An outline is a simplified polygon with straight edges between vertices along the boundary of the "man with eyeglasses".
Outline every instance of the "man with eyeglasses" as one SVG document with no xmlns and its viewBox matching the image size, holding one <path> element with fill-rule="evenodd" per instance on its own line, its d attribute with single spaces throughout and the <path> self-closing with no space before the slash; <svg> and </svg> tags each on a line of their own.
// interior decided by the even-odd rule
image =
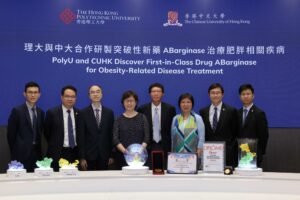
<svg viewBox="0 0 300 200">
<path fill-rule="evenodd" d="M 226 165 L 228 166 L 237 167 L 237 133 L 238 129 L 237 110 L 227 104 L 223 103 L 224 91 L 223 86 L 219 83 L 214 83 L 209 86 L 208 93 L 209 97 L 211 101 L 211 105 L 201 109 L 199 112 L 203 119 L 205 126 L 205 141 L 224 141 L 226 144 Z"/>
<path fill-rule="evenodd" d="M 112 154 L 112 134 L 114 119 L 114 114 L 112 110 L 102 105 L 101 102 L 103 96 L 102 89 L 100 85 L 93 85 L 89 87 L 89 92 L 88 94 L 91 101 L 91 104 L 82 110 L 81 115 L 82 113 L 82 125 L 80 126 L 82 129 L 79 141 L 79 149 L 80 165 L 82 170 L 107 170 L 109 165 L 113 163 Z"/>
<path fill-rule="evenodd" d="M 171 150 L 171 126 L 173 117 L 176 115 L 176 111 L 175 107 L 169 104 L 161 101 L 164 95 L 164 86 L 159 83 L 154 83 L 149 86 L 148 91 L 152 101 L 141 106 L 136 110 L 141 113 L 142 113 L 146 116 L 149 123 L 150 141 L 148 147 L 149 155 L 148 164 L 152 170 L 152 164 L 151 151 L 164 151 L 164 168 L 166 168 L 168 154 Z"/>
<path fill-rule="evenodd" d="M 13 108 L 8 120 L 7 133 L 7 137 L 11 155 L 11 160 L 16 160 L 22 163 L 25 169 L 29 172 L 33 172 L 36 165 L 37 160 L 41 159 L 41 137 L 43 129 L 44 113 L 36 104 L 40 97 L 40 86 L 35 82 L 29 82 L 25 84 L 25 89 L 23 94 L 26 100 L 25 103 L 17 107 Z"/>
<path fill-rule="evenodd" d="M 70 162 L 74 162 L 74 161 L 79 159 L 78 152 L 78 139 L 80 134 L 79 121 L 80 121 L 79 116 L 80 118 L 79 110 L 74 107 L 75 103 L 76 103 L 77 91 L 75 87 L 70 85 L 64 86 L 61 91 L 61 97 L 62 105 L 56 107 L 51 109 L 46 112 L 45 125 L 45 136 L 47 140 L 48 144 L 47 156 L 53 159 L 52 166 L 56 172 L 59 168 L 58 162 L 60 158 L 64 158 Z"/>
</svg>

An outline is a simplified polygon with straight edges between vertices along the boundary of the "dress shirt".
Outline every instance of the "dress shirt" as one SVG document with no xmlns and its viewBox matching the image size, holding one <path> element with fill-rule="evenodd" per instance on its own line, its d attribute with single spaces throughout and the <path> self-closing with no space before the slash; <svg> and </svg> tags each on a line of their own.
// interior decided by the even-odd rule
<svg viewBox="0 0 300 200">
<path fill-rule="evenodd" d="M 213 126 L 213 118 L 215 110 L 214 108 L 217 107 L 217 119 L 219 122 L 219 119 L 222 107 L 222 101 L 219 105 L 215 106 L 212 104 L 211 105 L 209 111 L 209 119 L 211 126 L 212 128 Z"/>
<path fill-rule="evenodd" d="M 74 136 L 75 140 L 75 146 L 77 146 L 76 137 L 76 130 L 75 119 L 74 110 L 73 108 L 69 109 L 68 109 L 64 106 L 62 105 L 63 114 L 64 128 L 64 140 L 63 147 L 69 147 L 68 132 L 68 114 L 67 110 L 68 110 L 72 111 L 70 113 L 72 121 L 73 131 Z"/>
<path fill-rule="evenodd" d="M 92 103 L 91 106 L 92 104 L 92 110 L 93 108 L 95 119 L 96 117 L 96 109 L 99 109 L 99 120 L 101 124 L 101 117 L 102 111 L 102 107 L 101 103 L 99 107 L 98 107 Z"/>
</svg>

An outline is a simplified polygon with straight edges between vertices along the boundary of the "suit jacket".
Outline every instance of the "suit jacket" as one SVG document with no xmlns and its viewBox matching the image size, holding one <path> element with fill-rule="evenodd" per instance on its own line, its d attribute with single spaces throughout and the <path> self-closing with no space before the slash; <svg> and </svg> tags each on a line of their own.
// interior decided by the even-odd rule
<svg viewBox="0 0 300 200">
<path fill-rule="evenodd" d="M 101 118 L 101 122 L 99 128 L 97 123 L 92 106 L 91 105 L 81 110 L 81 121 L 82 125 L 80 127 L 82 128 L 81 133 L 79 139 L 79 155 L 80 159 L 84 159 L 92 161 L 97 160 L 99 157 L 108 164 L 108 160 L 111 155 L 112 151 L 112 134 L 114 119 L 114 115 L 113 111 L 103 106 L 102 107 Z"/>
<path fill-rule="evenodd" d="M 234 108 L 224 103 L 222 103 L 221 114 L 220 112 L 219 120 L 217 126 L 216 131 L 214 132 L 211 126 L 211 124 L 209 120 L 209 112 L 210 106 L 200 109 L 200 115 L 202 116 L 205 126 L 205 141 L 225 141 L 226 143 L 226 165 L 233 166 L 237 166 L 237 133 L 238 127 L 237 110 Z"/>
<path fill-rule="evenodd" d="M 262 157 L 265 153 L 269 134 L 268 133 L 268 124 L 265 113 L 260 109 L 257 106 L 253 105 L 250 109 L 245 120 L 244 124 L 242 123 L 243 119 L 243 108 L 239 109 L 238 113 L 239 123 L 239 127 L 238 138 L 253 138 L 258 140 L 257 145 L 257 160 L 259 165 L 262 160 Z"/>
<path fill-rule="evenodd" d="M 11 160 L 17 160 L 23 162 L 29 158 L 31 149 L 33 144 L 33 134 L 34 136 L 30 115 L 26 103 L 23 104 L 13 109 L 8 120 L 7 135 L 8 142 L 11 154 Z M 39 152 L 39 157 L 41 157 L 41 135 L 43 130 L 44 112 L 40 108 L 36 107 L 37 117 L 37 124 L 36 139 L 35 143 Z"/>
<path fill-rule="evenodd" d="M 60 159 L 61 151 L 63 147 L 64 139 L 64 129 L 63 112 L 61 104 L 60 106 L 54 108 L 47 111 L 46 113 L 44 131 L 45 136 L 48 143 L 48 145 L 47 156 L 52 158 L 54 162 L 56 162 Z M 78 146 L 78 139 L 80 134 L 79 121 L 80 113 L 79 115 L 79 110 L 75 108 L 72 109 L 74 109 L 74 113 L 76 132 L 76 142 Z"/>
<path fill-rule="evenodd" d="M 165 156 L 167 156 L 167 153 L 171 151 L 171 127 L 173 118 L 176 114 L 176 110 L 175 107 L 169 104 L 162 102 L 161 105 L 161 141 Z M 151 144 L 153 137 L 153 131 L 152 114 L 151 103 L 149 103 L 143 105 L 137 109 L 137 111 L 144 114 L 148 120 L 150 132 L 150 140 L 149 149 L 151 149 Z"/>
</svg>

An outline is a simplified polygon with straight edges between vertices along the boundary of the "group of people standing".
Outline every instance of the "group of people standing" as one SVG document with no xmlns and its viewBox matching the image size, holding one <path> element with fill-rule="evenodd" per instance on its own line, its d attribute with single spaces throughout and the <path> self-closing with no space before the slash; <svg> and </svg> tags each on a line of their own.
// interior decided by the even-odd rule
<svg viewBox="0 0 300 200">
<path fill-rule="evenodd" d="M 148 150 L 149 154 L 147 165 L 151 166 L 151 151 L 164 151 L 165 168 L 168 152 L 189 153 L 196 153 L 201 158 L 203 151 L 203 142 L 208 141 L 224 141 L 226 145 L 226 165 L 236 167 L 237 163 L 237 138 L 254 138 L 258 140 L 257 156 L 258 166 L 261 166 L 263 157 L 265 153 L 268 137 L 268 125 L 265 113 L 253 104 L 254 96 L 254 88 L 249 84 L 240 85 L 239 94 L 243 107 L 238 110 L 226 104 L 222 101 L 224 94 L 224 87 L 218 83 L 211 84 L 208 89 L 208 94 L 212 104 L 202 109 L 197 113 L 193 110 L 194 104 L 194 97 L 189 93 L 182 93 L 177 101 L 181 112 L 177 116 L 175 107 L 162 101 L 164 94 L 164 86 L 159 83 L 154 83 L 149 86 L 149 94 L 152 101 L 137 108 L 138 96 L 134 91 L 130 90 L 123 93 L 121 102 L 125 112 L 115 119 L 113 111 L 100 103 L 103 96 L 101 85 L 93 85 L 89 87 L 88 94 L 91 101 L 90 105 L 80 111 L 75 107 L 77 92 L 76 88 L 70 85 L 63 87 L 61 91 L 61 105 L 48 110 L 45 114 L 36 104 L 41 94 L 40 87 L 36 82 L 30 82 L 25 85 L 24 96 L 27 102 L 17 107 L 13 108 L 8 120 L 7 135 L 12 160 L 19 160 L 30 173 L 34 170 L 36 161 L 42 158 L 41 138 L 43 134 L 47 142 L 46 156 L 53 159 L 52 167 L 58 172 L 58 162 L 61 157 L 73 163 L 77 158 L 80 162 L 80 170 L 106 170 L 112 163 L 117 170 L 126 165 L 124 154 L 128 153 L 127 148 L 130 144 L 138 143 Z"/>
</svg>

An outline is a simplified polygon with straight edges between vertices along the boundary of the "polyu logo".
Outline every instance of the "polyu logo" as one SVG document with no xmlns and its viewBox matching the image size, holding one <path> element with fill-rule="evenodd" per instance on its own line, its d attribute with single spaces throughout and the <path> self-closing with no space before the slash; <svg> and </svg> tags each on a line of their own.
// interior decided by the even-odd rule
<svg viewBox="0 0 300 200">
<path fill-rule="evenodd" d="M 68 8 L 65 9 L 65 10 L 61 12 L 60 16 L 59 16 L 62 21 L 66 24 L 69 24 L 76 19 L 76 16 L 72 10 Z"/>
</svg>

